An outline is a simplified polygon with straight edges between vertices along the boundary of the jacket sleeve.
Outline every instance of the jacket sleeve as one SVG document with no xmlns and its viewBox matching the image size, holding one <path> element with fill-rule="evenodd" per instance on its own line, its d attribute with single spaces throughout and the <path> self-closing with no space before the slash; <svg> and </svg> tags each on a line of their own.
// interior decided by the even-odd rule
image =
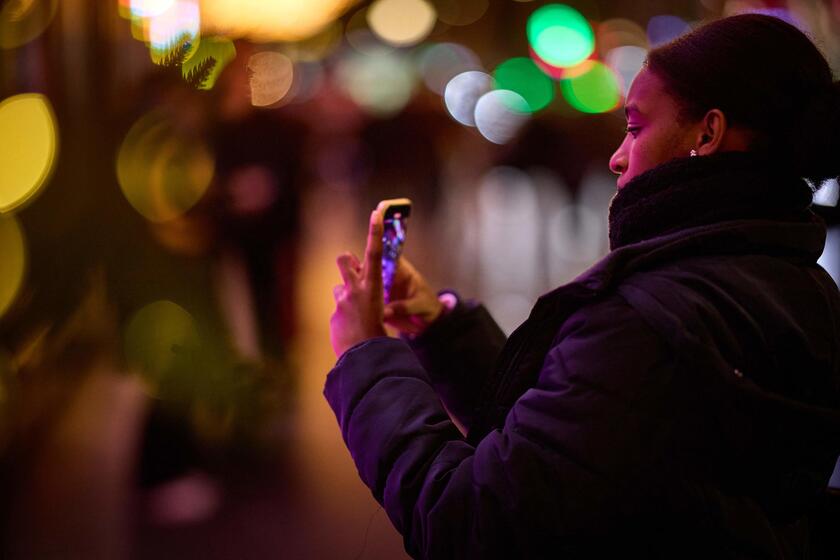
<svg viewBox="0 0 840 560">
<path fill-rule="evenodd" d="M 362 477 L 404 538 L 406 550 L 416 558 L 521 557 L 528 550 L 539 550 L 541 539 L 570 544 L 582 535 L 604 531 L 621 510 L 632 506 L 634 494 L 645 493 L 642 473 L 650 470 L 650 460 L 668 428 L 655 407 L 667 388 L 671 369 L 665 346 L 625 302 L 616 299 L 575 314 L 566 321 L 545 361 L 537 384 L 516 402 L 502 430 L 493 431 L 474 447 L 467 444 L 450 421 L 435 392 L 428 374 L 404 341 L 382 337 L 364 342 L 345 353 L 327 378 L 325 394 L 338 419 L 344 439 Z"/>
<path fill-rule="evenodd" d="M 506 341 L 505 335 L 484 306 L 471 300 L 459 301 L 455 308 L 434 323 L 419 337 L 406 340 L 426 371 L 433 386 L 449 412 L 467 429 L 471 426 L 477 398 L 486 378 L 490 373 Z"/>
</svg>

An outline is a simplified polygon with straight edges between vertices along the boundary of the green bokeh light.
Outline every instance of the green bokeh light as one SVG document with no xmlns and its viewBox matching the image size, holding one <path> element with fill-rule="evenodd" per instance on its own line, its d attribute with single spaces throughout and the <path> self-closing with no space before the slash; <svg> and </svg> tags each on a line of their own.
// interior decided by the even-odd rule
<svg viewBox="0 0 840 560">
<path fill-rule="evenodd" d="M 617 107 L 621 99 L 621 88 L 615 73 L 608 67 L 602 63 L 596 61 L 586 62 L 587 66 L 581 72 L 561 81 L 561 90 L 565 99 L 577 110 L 587 113 L 601 113 L 609 111 Z"/>
<path fill-rule="evenodd" d="M 519 94 L 526 100 L 531 112 L 536 112 L 546 107 L 555 98 L 555 90 L 553 81 L 541 71 L 531 59 L 523 57 L 516 57 L 508 60 L 499 65 L 493 73 L 495 88 L 510 90 Z"/>
<path fill-rule="evenodd" d="M 532 48 L 541 59 L 554 66 L 563 67 L 570 67 L 579 64 L 591 55 L 595 47 L 594 33 L 588 21 L 575 9 L 561 4 L 551 4 L 542 7 L 533 12 L 529 18 L 527 26 L 527 36 Z"/>
<path fill-rule="evenodd" d="M 207 90 L 212 89 L 225 66 L 236 57 L 236 49 L 233 42 L 223 37 L 208 37 L 202 38 L 194 55 L 184 62 L 182 66 L 182 74 L 185 80 L 194 82 L 198 89 Z"/>
</svg>

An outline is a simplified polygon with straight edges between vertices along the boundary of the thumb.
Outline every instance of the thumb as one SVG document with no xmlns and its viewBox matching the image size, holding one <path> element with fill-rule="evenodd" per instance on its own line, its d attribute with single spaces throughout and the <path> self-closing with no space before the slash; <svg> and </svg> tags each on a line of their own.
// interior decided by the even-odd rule
<svg viewBox="0 0 840 560">
<path fill-rule="evenodd" d="M 401 300 L 388 303 L 384 309 L 384 315 L 386 318 L 406 316 L 419 314 L 422 310 L 422 304 L 418 298 Z"/>
</svg>

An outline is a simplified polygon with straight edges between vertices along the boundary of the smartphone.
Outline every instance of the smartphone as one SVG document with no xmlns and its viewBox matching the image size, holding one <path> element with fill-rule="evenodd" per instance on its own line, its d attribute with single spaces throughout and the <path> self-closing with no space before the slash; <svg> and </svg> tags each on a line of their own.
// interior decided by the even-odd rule
<svg viewBox="0 0 840 560">
<path fill-rule="evenodd" d="M 386 304 L 390 299 L 390 293 L 399 260 L 406 238 L 406 232 L 412 204 L 411 200 L 406 198 L 401 198 L 381 201 L 377 208 L 383 214 L 383 237 L 382 272 L 384 297 Z"/>
</svg>

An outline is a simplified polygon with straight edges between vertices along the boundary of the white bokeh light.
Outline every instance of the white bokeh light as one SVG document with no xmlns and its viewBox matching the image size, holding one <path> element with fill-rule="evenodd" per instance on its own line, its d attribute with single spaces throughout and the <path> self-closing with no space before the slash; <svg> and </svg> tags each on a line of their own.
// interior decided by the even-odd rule
<svg viewBox="0 0 840 560">
<path fill-rule="evenodd" d="M 468 71 L 457 75 L 449 81 L 444 91 L 444 99 L 447 110 L 455 120 L 467 126 L 475 126 L 475 110 L 478 100 L 492 89 L 493 81 L 492 76 L 480 71 Z"/>
<path fill-rule="evenodd" d="M 167 11 L 173 4 L 176 0 L 130 0 L 130 11 L 134 17 L 150 17 L 157 16 Z"/>
<path fill-rule="evenodd" d="M 613 71 L 621 77 L 622 94 L 626 96 L 632 82 L 643 66 L 647 55 L 647 50 L 637 46 L 623 46 L 612 49 L 607 55 L 605 62 Z"/>
<path fill-rule="evenodd" d="M 837 285 L 840 286 L 840 227 L 833 227 L 828 229 L 826 241 L 823 253 L 817 263 L 824 268 L 832 277 Z"/>
<path fill-rule="evenodd" d="M 184 0 L 172 4 L 168 9 L 161 13 L 149 18 L 148 23 L 148 40 L 152 48 L 163 53 L 169 48 L 176 44 L 180 38 L 187 37 L 192 42 L 198 42 L 200 35 L 201 19 L 199 6 L 197 0 Z M 191 48 L 192 53 L 196 52 Z"/>
<path fill-rule="evenodd" d="M 476 104 L 475 111 L 475 123 L 480 133 L 489 141 L 498 144 L 505 144 L 513 138 L 530 118 L 530 109 L 525 99 L 517 93 L 509 90 L 494 90 L 481 97 Z"/>
<path fill-rule="evenodd" d="M 525 319 L 539 292 L 540 244 L 540 206 L 534 182 L 528 174 L 518 168 L 503 166 L 491 169 L 482 179 L 477 194 L 477 221 L 479 228 L 478 242 L 480 291 L 494 317 L 505 332 L 509 333 Z"/>
<path fill-rule="evenodd" d="M 832 179 L 823 183 L 820 187 L 814 194 L 813 201 L 816 205 L 828 207 L 836 207 L 840 201 L 840 186 L 837 179 Z"/>
</svg>

